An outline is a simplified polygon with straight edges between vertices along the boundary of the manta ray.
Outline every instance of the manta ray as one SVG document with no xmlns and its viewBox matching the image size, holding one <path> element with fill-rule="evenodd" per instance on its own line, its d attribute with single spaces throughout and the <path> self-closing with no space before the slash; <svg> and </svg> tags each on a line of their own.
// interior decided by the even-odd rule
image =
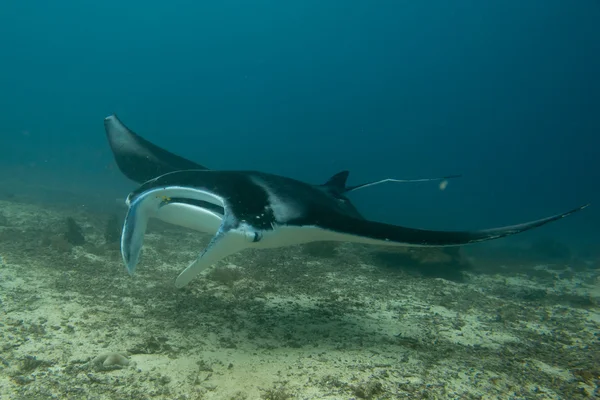
<svg viewBox="0 0 600 400">
<path fill-rule="evenodd" d="M 228 256 L 248 248 L 275 248 L 319 241 L 332 241 L 391 246 L 439 247 L 464 245 L 497 239 L 527 231 L 561 219 L 586 208 L 589 203 L 566 212 L 541 219 L 520 224 L 476 231 L 442 231 L 418 229 L 373 221 L 364 218 L 346 195 L 355 190 L 386 182 L 407 182 L 445 180 L 459 176 L 453 175 L 437 178 L 406 180 L 389 178 L 347 187 L 348 171 L 339 172 L 323 184 L 311 184 L 288 177 L 257 171 L 213 170 L 165 150 L 145 139 L 128 128 L 113 114 L 104 119 L 106 134 L 116 162 L 121 172 L 140 186 L 128 195 L 126 202 L 128 208 L 121 235 L 121 254 L 128 273 L 133 274 L 140 258 L 148 219 L 154 218 L 212 235 L 211 241 L 175 280 L 175 287 L 184 287 L 205 269 Z"/>
</svg>

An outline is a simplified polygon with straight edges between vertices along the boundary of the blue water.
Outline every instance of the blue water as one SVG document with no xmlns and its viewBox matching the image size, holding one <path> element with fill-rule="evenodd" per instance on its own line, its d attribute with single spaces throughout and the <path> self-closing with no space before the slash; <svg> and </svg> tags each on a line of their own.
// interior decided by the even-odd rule
<svg viewBox="0 0 600 400">
<path fill-rule="evenodd" d="M 103 133 L 103 118 L 114 112 L 135 131 L 172 151 L 215 169 L 257 169 L 318 183 L 342 169 L 351 169 L 350 183 L 387 177 L 413 178 L 460 173 L 465 175 L 442 192 L 435 184 L 389 185 L 367 189 L 351 196 L 366 217 L 421 228 L 477 228 L 521 222 L 557 213 L 587 202 L 599 203 L 580 214 L 543 229 L 539 234 L 556 236 L 563 240 L 587 244 L 600 240 L 600 24 L 600 2 L 591 0 L 467 1 L 261 1 L 61 1 L 2 1 L 0 11 L 0 178 L 18 178 L 21 183 L 77 186 L 81 191 L 101 190 L 110 203 L 133 187 L 117 171 Z"/>
</svg>

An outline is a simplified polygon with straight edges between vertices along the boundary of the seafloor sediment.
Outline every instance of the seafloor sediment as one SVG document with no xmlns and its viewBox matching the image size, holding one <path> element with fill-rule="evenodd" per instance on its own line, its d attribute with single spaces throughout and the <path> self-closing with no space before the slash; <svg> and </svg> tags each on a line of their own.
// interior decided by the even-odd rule
<svg viewBox="0 0 600 400">
<path fill-rule="evenodd" d="M 114 233 L 115 220 L 109 215 L 23 203 L 15 200 L 0 202 L 0 399 L 446 399 L 584 399 L 598 397 L 600 380 L 600 283 L 598 269 L 574 270 L 567 265 L 478 267 L 464 273 L 461 282 L 411 273 L 381 263 L 373 248 L 345 245 L 324 249 L 299 247 L 238 253 L 179 291 L 172 286 L 176 276 L 202 249 L 209 237 L 160 223 L 151 225 L 137 273 L 132 277 L 125 272 Z M 77 244 L 79 225 L 85 241 Z"/>
</svg>

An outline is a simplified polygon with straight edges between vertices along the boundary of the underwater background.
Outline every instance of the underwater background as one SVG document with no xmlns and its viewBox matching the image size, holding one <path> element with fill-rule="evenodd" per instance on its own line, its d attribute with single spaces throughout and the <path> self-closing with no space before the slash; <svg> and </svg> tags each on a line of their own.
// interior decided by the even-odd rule
<svg viewBox="0 0 600 400">
<path fill-rule="evenodd" d="M 110 188 L 123 184 L 104 138 L 102 119 L 113 112 L 159 145 L 214 168 L 262 170 L 318 183 L 342 169 L 350 169 L 352 182 L 389 177 L 413 177 L 464 174 L 464 178 L 451 184 L 449 191 L 441 192 L 430 185 L 386 185 L 352 196 L 370 218 L 430 228 L 482 227 L 533 219 L 595 200 L 599 195 L 600 59 L 599 5 L 597 1 L 459 1 L 396 1 L 317 1 L 129 2 L 34 1 L 4 2 L 0 14 L 0 35 L 2 39 L 0 161 L 5 175 L 23 174 L 24 180 L 52 179 L 55 185 L 70 183 L 92 191 L 100 184 Z M 600 212 L 593 207 L 583 216 L 546 229 L 568 230 L 583 241 L 599 235 Z"/>
<path fill-rule="evenodd" d="M 403 179 L 463 174 L 444 190 L 432 183 L 380 185 L 349 195 L 366 218 L 417 228 L 440 229 L 477 229 L 518 223 L 548 216 L 591 202 L 592 206 L 572 217 L 515 237 L 477 246 L 485 260 L 501 252 L 503 262 L 533 244 L 543 259 L 576 259 L 597 289 L 596 273 L 600 263 L 600 113 L 600 2 L 593 0 L 571 1 L 557 0 L 303 1 L 68 1 L 55 2 L 24 0 L 0 3 L 0 200 L 4 202 L 5 224 L 16 226 L 20 219 L 11 219 L 10 203 L 37 205 L 33 215 L 53 206 L 62 210 L 49 226 L 61 226 L 65 208 L 76 213 L 121 213 L 125 196 L 137 186 L 123 177 L 117 168 L 104 134 L 103 118 L 115 112 L 134 131 L 162 147 L 214 169 L 258 170 L 287 176 L 313 183 L 322 183 L 341 170 L 350 170 L 349 184 L 392 177 Z M 16 263 L 14 254 L 44 254 L 49 238 L 42 247 L 19 246 L 26 236 L 0 250 L 0 265 Z M 113 279 L 128 280 L 115 249 L 110 270 L 103 271 L 102 285 Z M 196 244 L 160 279 L 167 288 L 175 274 L 200 248 Z M 342 391 L 328 398 L 421 398 L 383 392 L 367 397 Z M 593 310 L 595 327 L 599 326 L 598 299 L 587 292 L 586 310 Z M 581 379 L 590 386 L 581 398 L 593 398 L 595 368 Z M 318 394 L 296 388 L 299 398 L 326 398 Z M 569 389 L 557 390 L 557 398 L 568 398 Z M 23 272 L 16 267 L 7 275 L 17 277 Z M 534 390 L 518 396 L 513 398 L 533 398 Z M 29 285 L 16 282 L 12 288 L 20 290 Z M 488 398 L 509 398 L 499 392 Z M 32 393 L 13 398 L 35 398 Z M 385 280 L 385 267 L 377 278 Z"/>
</svg>

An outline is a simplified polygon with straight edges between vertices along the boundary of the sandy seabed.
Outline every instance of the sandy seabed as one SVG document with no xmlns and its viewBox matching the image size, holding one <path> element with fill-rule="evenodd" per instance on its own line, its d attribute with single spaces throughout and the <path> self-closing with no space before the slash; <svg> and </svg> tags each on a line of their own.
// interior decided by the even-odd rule
<svg viewBox="0 0 600 400">
<path fill-rule="evenodd" d="M 372 248 L 344 244 L 318 255 L 301 247 L 258 251 L 247 250 L 225 260 L 181 290 L 174 287 L 174 278 L 206 245 L 210 237 L 157 222 L 150 226 L 140 264 L 134 276 L 127 275 L 120 257 L 118 241 L 106 234 L 108 214 L 7 200 L 0 202 L 0 399 L 13 399 L 403 399 L 588 399 L 600 397 L 600 281 L 598 269 L 574 270 L 565 265 L 511 266 L 487 268 L 479 262 L 460 282 L 410 273 L 400 268 L 379 265 Z M 82 227 L 86 242 L 75 247 L 65 239 L 65 220 L 70 216 Z"/>
</svg>

